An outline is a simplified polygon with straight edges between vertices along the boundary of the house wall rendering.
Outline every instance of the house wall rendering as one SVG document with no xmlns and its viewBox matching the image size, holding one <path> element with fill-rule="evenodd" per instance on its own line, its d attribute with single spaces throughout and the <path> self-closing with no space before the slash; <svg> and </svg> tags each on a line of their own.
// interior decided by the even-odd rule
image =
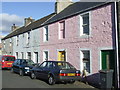
<svg viewBox="0 0 120 90">
<path fill-rule="evenodd" d="M 101 50 L 113 50 L 114 48 L 114 38 L 113 38 L 115 34 L 114 22 L 112 20 L 114 19 L 113 10 L 113 4 L 109 4 L 101 7 L 99 7 L 90 11 L 85 12 L 75 16 L 65 19 L 62 20 L 48 25 L 48 41 L 44 42 L 44 33 L 43 35 L 44 27 L 40 29 L 40 58 L 43 59 L 44 57 L 44 51 L 48 51 L 48 60 L 58 60 L 59 58 L 59 52 L 61 52 L 65 51 L 65 60 L 73 64 L 76 68 L 81 70 L 81 72 L 84 68 L 84 64 L 82 58 L 84 54 L 83 52 L 85 51 L 89 51 L 90 55 L 90 62 L 88 68 L 89 66 L 90 72 L 88 73 L 95 73 L 102 68 L 101 63 Z M 82 15 L 86 14 L 89 13 L 89 35 L 81 35 L 81 19 L 80 19 Z M 61 22 L 65 22 L 65 37 L 62 39 L 59 38 L 59 36 L 60 30 L 59 32 Z"/>
</svg>

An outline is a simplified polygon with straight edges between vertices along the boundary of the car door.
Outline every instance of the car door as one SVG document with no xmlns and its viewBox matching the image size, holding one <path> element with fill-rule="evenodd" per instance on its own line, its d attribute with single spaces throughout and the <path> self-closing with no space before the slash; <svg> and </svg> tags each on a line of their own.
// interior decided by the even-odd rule
<svg viewBox="0 0 120 90">
<path fill-rule="evenodd" d="M 52 69 L 52 62 L 47 62 L 46 66 L 42 69 L 41 74 L 44 76 L 43 79 L 48 79 L 48 76 Z"/>
<path fill-rule="evenodd" d="M 15 66 L 16 72 L 19 72 L 20 62 L 20 60 L 18 60 Z"/>
<path fill-rule="evenodd" d="M 42 78 L 43 80 L 45 78 L 44 73 L 45 67 L 46 69 L 47 62 L 43 62 L 41 65 L 36 68 L 35 73 L 38 78 Z"/>
<path fill-rule="evenodd" d="M 18 61 L 19 60 L 15 60 L 15 61 L 12 65 L 13 70 L 16 71 L 16 65 Z"/>
</svg>

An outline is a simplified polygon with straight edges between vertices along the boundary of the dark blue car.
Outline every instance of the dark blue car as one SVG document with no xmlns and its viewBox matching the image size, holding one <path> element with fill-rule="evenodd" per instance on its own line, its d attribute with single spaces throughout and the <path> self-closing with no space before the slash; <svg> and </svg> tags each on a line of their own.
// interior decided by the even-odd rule
<svg viewBox="0 0 120 90">
<path fill-rule="evenodd" d="M 58 61 L 44 61 L 43 63 L 35 67 L 34 67 L 30 70 L 31 74 L 32 75 L 30 75 L 32 79 L 39 78 L 46 80 L 47 80 L 50 85 L 52 85 L 56 83 L 57 82 L 63 82 L 68 83 L 66 82 L 73 83 L 77 80 L 80 80 L 81 76 L 79 75 L 81 75 L 80 70 L 78 70 L 68 62 Z"/>
<path fill-rule="evenodd" d="M 14 72 L 19 73 L 20 76 L 24 76 L 25 74 L 29 74 L 31 68 L 32 70 L 33 66 L 37 65 L 31 60 L 25 59 L 16 59 L 12 65 L 11 72 Z"/>
</svg>

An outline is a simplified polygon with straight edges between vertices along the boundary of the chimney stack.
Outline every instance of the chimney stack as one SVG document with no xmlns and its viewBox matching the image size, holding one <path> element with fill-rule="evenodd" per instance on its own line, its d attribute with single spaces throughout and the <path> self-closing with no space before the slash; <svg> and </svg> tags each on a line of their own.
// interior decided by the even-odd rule
<svg viewBox="0 0 120 90">
<path fill-rule="evenodd" d="M 16 30 L 19 26 L 16 26 L 14 23 L 13 26 L 11 28 L 12 31 Z"/>
<path fill-rule="evenodd" d="M 55 11 L 57 14 L 63 10 L 70 5 L 73 4 L 72 0 L 56 0 L 55 7 Z"/>
<path fill-rule="evenodd" d="M 27 17 L 29 18 L 25 18 L 24 21 L 24 25 L 26 26 L 35 21 L 36 20 L 31 18 L 33 17 Z"/>
</svg>

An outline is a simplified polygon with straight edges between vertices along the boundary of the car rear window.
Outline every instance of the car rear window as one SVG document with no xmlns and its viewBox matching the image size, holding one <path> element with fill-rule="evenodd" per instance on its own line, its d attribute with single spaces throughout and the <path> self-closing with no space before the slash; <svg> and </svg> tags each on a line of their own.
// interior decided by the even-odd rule
<svg viewBox="0 0 120 90">
<path fill-rule="evenodd" d="M 31 60 L 23 60 L 22 63 L 25 64 L 31 65 L 35 63 Z"/>
<path fill-rule="evenodd" d="M 4 60 L 7 61 L 15 61 L 15 57 L 4 57 Z"/>
<path fill-rule="evenodd" d="M 66 62 L 61 62 L 57 63 L 57 64 L 60 69 L 75 69 L 75 67 L 70 64 Z"/>
</svg>

